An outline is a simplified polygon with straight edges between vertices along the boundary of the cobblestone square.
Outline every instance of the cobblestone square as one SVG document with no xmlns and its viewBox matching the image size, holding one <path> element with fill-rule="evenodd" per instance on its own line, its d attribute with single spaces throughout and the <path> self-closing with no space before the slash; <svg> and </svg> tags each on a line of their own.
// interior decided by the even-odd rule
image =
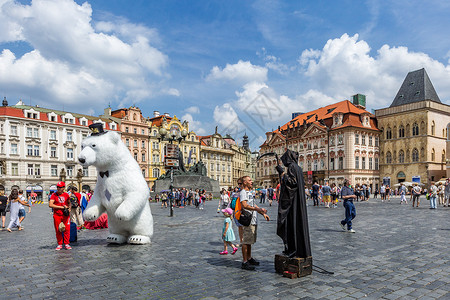
<svg viewBox="0 0 450 300">
<path fill-rule="evenodd" d="M 355 234 L 342 232 L 339 224 L 344 212 L 341 202 L 337 209 L 308 206 L 308 212 L 314 265 L 333 272 L 333 276 L 314 271 L 311 276 L 293 280 L 285 278 L 274 272 L 274 255 L 282 251 L 281 239 L 276 236 L 276 220 L 277 206 L 260 205 L 267 208 L 271 222 L 260 221 L 257 242 L 253 248 L 253 256 L 262 263 L 255 271 L 240 270 L 241 254 L 222 256 L 218 254 L 224 248 L 220 237 L 223 221 L 222 215 L 216 213 L 217 201 L 207 202 L 204 210 L 198 210 L 192 207 L 174 208 L 174 217 L 170 218 L 168 209 L 162 209 L 155 202 L 151 206 L 155 222 L 155 233 L 151 244 L 142 246 L 128 245 L 108 245 L 105 240 L 109 230 L 80 231 L 71 251 L 55 251 L 56 242 L 50 210 L 45 204 L 35 206 L 24 220 L 24 231 L 0 232 L 1 257 L 0 268 L 1 299 L 62 299 L 66 298 L 83 299 L 238 299 L 242 298 L 257 299 L 352 299 L 448 299 L 450 295 L 450 269 L 449 264 L 450 226 L 449 221 L 450 209 L 440 207 L 436 210 L 428 210 L 428 202 L 422 199 L 422 208 L 413 208 L 409 205 L 400 205 L 398 198 L 386 203 L 372 199 L 368 202 L 356 202 L 357 216 L 354 222 Z"/>
</svg>

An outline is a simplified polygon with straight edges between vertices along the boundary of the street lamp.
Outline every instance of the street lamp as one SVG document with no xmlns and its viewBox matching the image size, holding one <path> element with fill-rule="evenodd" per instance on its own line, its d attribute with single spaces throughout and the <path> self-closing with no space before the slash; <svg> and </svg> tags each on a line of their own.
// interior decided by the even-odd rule
<svg viewBox="0 0 450 300">
<path fill-rule="evenodd" d="M 184 128 L 180 131 L 179 127 L 176 125 L 172 125 L 169 131 L 165 128 L 162 125 L 159 130 L 159 141 L 164 140 L 168 141 L 170 145 L 172 145 L 174 141 L 178 141 L 179 145 L 187 137 L 188 133 Z M 169 199 L 170 207 L 170 217 L 173 217 L 173 172 L 174 168 L 173 164 L 171 165 L 170 166 L 170 195 Z M 172 157 L 172 159 L 178 159 L 178 157 Z M 165 164 L 167 162 L 166 158 L 165 160 Z"/>
</svg>

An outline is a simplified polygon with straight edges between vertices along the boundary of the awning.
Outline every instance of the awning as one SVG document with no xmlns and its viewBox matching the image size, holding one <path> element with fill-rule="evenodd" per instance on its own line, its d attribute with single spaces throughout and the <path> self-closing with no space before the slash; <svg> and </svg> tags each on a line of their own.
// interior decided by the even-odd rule
<svg viewBox="0 0 450 300">
<path fill-rule="evenodd" d="M 52 185 L 51 187 L 50 185 L 49 191 L 52 192 L 56 192 L 57 190 L 57 189 L 56 185 Z"/>
<path fill-rule="evenodd" d="M 43 192 L 43 191 L 42 187 L 38 185 L 33 185 L 35 186 L 27 186 L 26 191 L 27 192 L 31 192 L 33 190 L 35 192 Z"/>
</svg>

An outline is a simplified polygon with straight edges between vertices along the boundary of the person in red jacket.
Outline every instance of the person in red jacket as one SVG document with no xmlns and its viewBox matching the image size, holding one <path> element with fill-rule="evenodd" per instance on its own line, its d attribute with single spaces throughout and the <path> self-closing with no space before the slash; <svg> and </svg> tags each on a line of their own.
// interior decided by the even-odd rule
<svg viewBox="0 0 450 300">
<path fill-rule="evenodd" d="M 71 207 L 69 199 L 69 193 L 64 192 L 65 186 L 64 182 L 61 181 L 57 183 L 57 192 L 52 194 L 49 201 L 49 207 L 53 209 L 54 229 L 55 227 L 56 237 L 58 244 L 55 250 L 60 251 L 63 247 L 64 243 L 66 250 L 72 250 L 71 246 L 69 245 L 70 233 L 70 211 Z M 59 230 L 60 223 L 64 223 L 65 228 L 64 236 Z M 69 213 L 66 215 L 63 213 L 64 209 L 67 209 Z"/>
</svg>

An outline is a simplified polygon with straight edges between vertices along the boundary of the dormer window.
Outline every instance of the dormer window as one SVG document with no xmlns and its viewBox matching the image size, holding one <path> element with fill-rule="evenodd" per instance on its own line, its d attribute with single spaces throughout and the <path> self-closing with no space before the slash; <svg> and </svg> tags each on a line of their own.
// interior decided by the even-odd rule
<svg viewBox="0 0 450 300">
<path fill-rule="evenodd" d="M 39 119 L 40 115 L 39 117 L 39 112 L 35 110 L 32 108 L 28 110 L 26 110 L 24 111 L 24 115 L 28 118 L 35 119 Z"/>
</svg>

